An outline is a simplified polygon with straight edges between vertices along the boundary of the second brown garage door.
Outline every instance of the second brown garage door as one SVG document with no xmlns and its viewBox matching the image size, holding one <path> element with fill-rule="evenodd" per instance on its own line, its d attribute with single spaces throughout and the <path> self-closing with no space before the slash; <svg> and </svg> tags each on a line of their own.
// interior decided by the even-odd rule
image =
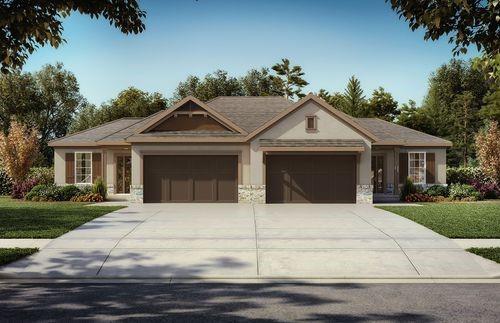
<svg viewBox="0 0 500 323">
<path fill-rule="evenodd" d="M 237 156 L 196 156 L 178 155 L 174 156 L 146 155 L 143 163 L 144 171 L 144 202 L 148 203 L 155 202 L 237 202 Z"/>
<path fill-rule="evenodd" d="M 349 155 L 343 156 L 321 155 L 269 155 L 266 159 L 266 203 L 355 203 L 356 199 L 356 157 Z"/>
</svg>

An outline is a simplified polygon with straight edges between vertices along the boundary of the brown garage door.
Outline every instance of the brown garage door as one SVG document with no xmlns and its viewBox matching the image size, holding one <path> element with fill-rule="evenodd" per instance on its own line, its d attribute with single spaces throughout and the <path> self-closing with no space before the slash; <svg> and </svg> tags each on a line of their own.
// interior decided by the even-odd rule
<svg viewBox="0 0 500 323">
<path fill-rule="evenodd" d="M 237 156 L 186 156 L 182 155 L 170 156 L 148 155 L 144 157 L 144 202 L 148 203 L 155 202 L 237 202 Z"/>
<path fill-rule="evenodd" d="M 350 155 L 342 156 L 320 155 L 269 155 L 266 159 L 266 203 L 355 203 L 356 199 L 356 157 Z"/>
</svg>

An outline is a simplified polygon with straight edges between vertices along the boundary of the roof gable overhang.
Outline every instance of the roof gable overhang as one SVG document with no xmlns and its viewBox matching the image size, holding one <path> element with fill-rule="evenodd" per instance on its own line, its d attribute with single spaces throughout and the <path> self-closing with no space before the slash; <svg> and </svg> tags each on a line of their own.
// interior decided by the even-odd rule
<svg viewBox="0 0 500 323">
<path fill-rule="evenodd" d="M 312 94 L 309 94 L 267 122 L 266 123 L 247 135 L 246 140 L 249 141 L 270 128 L 281 120 L 285 118 L 292 113 L 303 107 L 306 103 L 310 102 L 314 103 L 320 107 L 360 134 L 371 142 L 375 142 L 379 140 L 375 135 L 357 123 L 350 117 L 344 113 L 334 108 L 317 96 Z"/>
<path fill-rule="evenodd" d="M 179 109 L 187 103 L 192 102 L 200 107 L 207 112 L 208 115 L 215 120 L 225 127 L 235 132 L 244 135 L 249 134 L 243 129 L 227 118 L 203 102 L 196 98 L 192 96 L 188 96 L 178 102 L 173 106 L 160 113 L 149 122 L 145 125 L 136 131 L 135 135 L 139 135 L 143 133 L 147 132 L 153 129 L 167 119 L 174 115 L 175 111 Z"/>
</svg>

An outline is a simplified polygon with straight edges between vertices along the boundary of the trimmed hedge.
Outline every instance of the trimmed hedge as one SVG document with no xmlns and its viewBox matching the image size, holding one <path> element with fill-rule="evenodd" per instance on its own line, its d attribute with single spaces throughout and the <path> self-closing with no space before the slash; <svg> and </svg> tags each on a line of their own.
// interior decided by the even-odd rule
<svg viewBox="0 0 500 323">
<path fill-rule="evenodd" d="M 12 191 L 12 186 L 13 184 L 11 179 L 7 174 L 4 169 L 0 169 L 0 195 L 10 195 Z"/>
</svg>

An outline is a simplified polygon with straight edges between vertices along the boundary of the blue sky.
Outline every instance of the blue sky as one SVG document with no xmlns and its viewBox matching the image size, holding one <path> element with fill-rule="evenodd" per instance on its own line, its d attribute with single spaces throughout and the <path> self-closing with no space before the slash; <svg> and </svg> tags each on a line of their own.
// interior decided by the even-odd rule
<svg viewBox="0 0 500 323">
<path fill-rule="evenodd" d="M 330 91 L 343 91 L 350 75 L 356 75 L 360 80 L 367 96 L 380 85 L 391 92 L 400 103 L 413 99 L 420 103 L 426 92 L 429 74 L 452 57 L 452 46 L 444 39 L 437 42 L 423 41 L 423 31 L 410 32 L 406 22 L 399 20 L 397 16 L 383 0 L 332 1 L 312 0 L 291 0 L 245 1 L 201 0 L 155 1 L 140 1 L 142 9 L 147 10 L 146 30 L 140 35 L 124 35 L 103 20 L 92 20 L 88 17 L 74 14 L 63 23 L 67 43 L 57 49 L 46 47 L 40 49 L 29 58 L 24 70 L 33 71 L 48 63 L 61 62 L 77 76 L 83 95 L 92 103 L 99 104 L 116 96 L 118 92 L 132 85 L 147 91 L 157 91 L 169 97 L 179 82 L 191 74 L 202 76 L 217 69 L 227 70 L 231 75 L 240 76 L 253 67 L 270 66 L 284 57 L 303 67 L 310 85 L 306 89 L 306 93 L 324 88 Z M 465 58 L 473 56 L 476 52 L 472 50 Z"/>
</svg>

